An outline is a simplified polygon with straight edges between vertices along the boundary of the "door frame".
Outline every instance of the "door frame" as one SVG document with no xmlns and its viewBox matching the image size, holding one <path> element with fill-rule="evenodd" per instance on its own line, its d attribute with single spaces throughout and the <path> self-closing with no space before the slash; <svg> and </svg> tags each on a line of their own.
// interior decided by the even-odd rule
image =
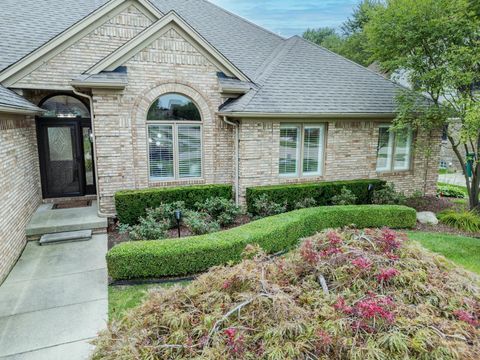
<svg viewBox="0 0 480 360">
<path fill-rule="evenodd" d="M 92 145 L 92 162 L 93 184 L 87 186 L 86 179 L 85 156 L 83 138 L 83 129 L 86 128 L 92 130 L 91 118 L 80 118 L 46 117 L 36 116 L 37 145 L 39 157 L 40 172 L 42 193 L 44 199 L 50 198 L 77 197 L 96 194 L 96 184 L 95 161 L 94 150 Z M 75 192 L 59 194 L 49 192 L 47 178 L 47 163 L 48 159 L 47 154 L 48 149 L 46 131 L 49 126 L 69 126 L 74 128 L 74 143 L 75 151 L 77 155 L 75 160 L 79 174 L 79 192 Z M 39 107 L 51 97 L 59 95 L 65 95 L 74 97 L 83 102 L 83 100 L 73 95 L 65 93 L 56 93 L 48 96 L 41 101 Z"/>
</svg>

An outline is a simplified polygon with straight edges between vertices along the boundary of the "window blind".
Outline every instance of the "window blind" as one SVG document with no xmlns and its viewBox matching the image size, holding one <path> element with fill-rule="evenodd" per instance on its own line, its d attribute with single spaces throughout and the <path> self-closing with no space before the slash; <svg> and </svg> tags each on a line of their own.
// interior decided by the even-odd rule
<svg viewBox="0 0 480 360">
<path fill-rule="evenodd" d="M 173 135 L 173 130 L 172 125 L 148 125 L 149 145 L 150 175 L 151 179 L 168 179 L 174 177 L 174 158 Z"/>
<path fill-rule="evenodd" d="M 200 126 L 194 125 L 182 125 L 178 127 L 178 139 L 179 173 L 179 178 L 186 178 L 201 177 L 201 134 Z"/>
<path fill-rule="evenodd" d="M 289 175 L 297 173 L 298 154 L 299 142 L 299 128 L 294 126 L 289 126 L 287 127 L 282 127 L 280 130 L 280 150 L 279 169 L 279 173 L 283 175 Z"/>
<path fill-rule="evenodd" d="M 304 148 L 303 163 L 303 175 L 316 175 L 320 174 L 321 154 L 321 146 L 322 132 L 322 128 L 318 126 L 304 126 L 304 143 L 303 150 Z"/>
</svg>

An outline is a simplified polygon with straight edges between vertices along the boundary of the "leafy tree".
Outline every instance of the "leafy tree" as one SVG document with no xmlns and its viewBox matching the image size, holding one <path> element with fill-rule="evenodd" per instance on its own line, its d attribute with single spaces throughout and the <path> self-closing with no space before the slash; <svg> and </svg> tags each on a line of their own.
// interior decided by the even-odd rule
<svg viewBox="0 0 480 360">
<path fill-rule="evenodd" d="M 397 127 L 409 126 L 432 135 L 434 130 L 454 123 L 458 131 L 452 131 L 453 126 L 449 127 L 448 138 L 465 174 L 467 174 L 467 162 L 461 151 L 475 154 L 472 177 L 466 181 L 471 209 L 479 207 L 480 160 L 480 92 L 475 90 L 475 84 L 479 85 L 480 75 L 480 25 L 478 0 L 388 0 L 384 6 L 377 7 L 366 26 L 365 31 L 374 56 L 381 64 L 384 70 L 391 72 L 401 70 L 405 72 L 414 88 L 415 93 L 404 93 L 399 95 L 398 100 L 399 113 L 395 121 Z M 428 105 L 422 96 L 426 94 L 429 98 Z"/>
<path fill-rule="evenodd" d="M 378 1 L 374 0 L 364 0 L 355 8 L 351 18 L 347 19 L 341 28 L 344 34 L 340 34 L 335 28 L 327 27 L 323 27 L 316 29 L 308 29 L 303 35 L 304 38 L 315 43 L 365 66 L 371 64 L 371 53 L 367 46 L 367 41 L 364 29 L 365 24 L 369 21 L 371 14 L 379 5 Z"/>
</svg>

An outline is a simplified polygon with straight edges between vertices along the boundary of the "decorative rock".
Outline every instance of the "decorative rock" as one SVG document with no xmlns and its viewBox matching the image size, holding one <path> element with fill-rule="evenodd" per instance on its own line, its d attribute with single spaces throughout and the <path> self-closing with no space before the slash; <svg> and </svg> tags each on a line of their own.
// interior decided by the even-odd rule
<svg viewBox="0 0 480 360">
<path fill-rule="evenodd" d="M 417 221 L 422 224 L 438 225 L 439 221 L 436 216 L 435 213 L 431 212 L 417 212 Z"/>
</svg>

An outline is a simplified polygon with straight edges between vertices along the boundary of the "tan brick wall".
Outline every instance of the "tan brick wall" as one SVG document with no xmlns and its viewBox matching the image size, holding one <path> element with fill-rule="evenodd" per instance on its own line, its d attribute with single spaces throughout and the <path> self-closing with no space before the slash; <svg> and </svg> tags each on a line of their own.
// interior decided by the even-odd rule
<svg viewBox="0 0 480 360">
<path fill-rule="evenodd" d="M 199 184 L 231 183 L 233 167 L 233 137 L 232 128 L 226 125 L 215 113 L 222 102 L 217 76 L 218 69 L 177 32 L 172 29 L 127 62 L 129 84 L 123 92 L 94 90 L 94 102 L 96 144 L 97 148 L 98 180 L 100 196 L 100 210 L 108 214 L 114 212 L 113 196 L 116 191 L 123 189 L 139 189 L 143 188 Z M 199 180 L 183 180 L 163 182 L 150 182 L 148 171 L 147 126 L 146 119 L 147 111 L 151 105 L 160 95 L 173 92 L 181 93 L 193 99 L 202 114 L 203 144 L 203 177 Z"/>
<path fill-rule="evenodd" d="M 70 83 L 72 79 L 77 77 L 95 64 L 142 31 L 151 24 L 151 20 L 149 19 L 134 6 L 130 6 L 125 10 L 107 21 L 102 25 L 71 46 L 43 64 L 15 84 L 14 86 L 20 88 L 24 87 L 49 88 L 70 89 Z"/>
<path fill-rule="evenodd" d="M 339 119 L 335 120 L 316 121 L 326 125 L 325 159 L 323 175 L 310 177 L 295 178 L 279 176 L 279 161 L 280 121 L 270 120 L 242 120 L 240 128 L 240 199 L 244 201 L 246 188 L 256 186 L 321 181 L 364 179 L 374 179 L 379 178 L 394 183 L 398 190 L 410 194 L 416 190 L 423 191 L 430 195 L 434 195 L 438 174 L 437 170 L 440 142 L 440 132 L 431 138 L 436 139 L 432 144 L 432 156 L 427 160 L 421 148 L 414 152 L 411 170 L 403 172 L 389 173 L 376 173 L 376 154 L 378 139 L 380 121 Z M 299 122 L 292 119 L 288 123 Z"/>
<path fill-rule="evenodd" d="M 0 283 L 2 282 L 18 258 L 26 243 L 25 227 L 34 212 L 41 201 L 41 195 L 35 125 L 34 120 L 25 116 L 4 114 L 0 112 L 0 199 L 1 203 L 0 210 Z"/>
</svg>

